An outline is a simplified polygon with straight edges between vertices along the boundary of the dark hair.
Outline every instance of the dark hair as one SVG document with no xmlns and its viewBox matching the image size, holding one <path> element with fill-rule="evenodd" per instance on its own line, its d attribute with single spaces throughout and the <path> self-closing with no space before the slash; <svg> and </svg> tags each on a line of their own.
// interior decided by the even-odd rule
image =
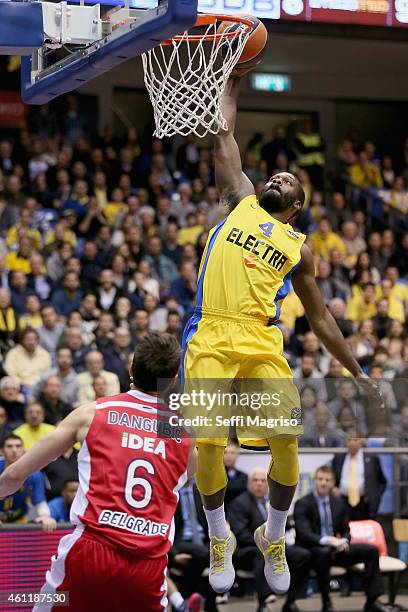
<svg viewBox="0 0 408 612">
<path fill-rule="evenodd" d="M 335 473 L 332 467 L 328 465 L 323 465 L 319 467 L 318 467 L 315 472 L 315 478 L 319 472 L 322 472 L 326 474 L 330 474 L 335 481 Z"/>
<path fill-rule="evenodd" d="M 146 392 L 157 391 L 158 383 L 160 379 L 172 379 L 178 371 L 180 364 L 181 349 L 177 340 L 171 335 L 167 333 L 151 332 L 136 346 L 131 368 L 134 386 Z"/>
<path fill-rule="evenodd" d="M 36 329 L 32 327 L 26 327 L 25 329 L 20 332 L 19 339 L 20 343 L 22 343 L 25 338 L 28 334 L 33 333 L 36 335 L 37 340 L 40 338 Z"/>
<path fill-rule="evenodd" d="M 23 441 L 21 437 L 13 433 L 11 433 L 6 436 L 5 437 L 2 442 L 1 448 L 4 448 L 5 445 L 8 440 L 16 440 L 20 441 L 23 446 Z"/>
<path fill-rule="evenodd" d="M 66 478 L 63 483 L 62 489 L 60 490 L 63 490 L 68 483 L 70 483 L 74 482 L 79 484 L 79 482 L 78 478 L 74 477 L 70 478 Z"/>
</svg>

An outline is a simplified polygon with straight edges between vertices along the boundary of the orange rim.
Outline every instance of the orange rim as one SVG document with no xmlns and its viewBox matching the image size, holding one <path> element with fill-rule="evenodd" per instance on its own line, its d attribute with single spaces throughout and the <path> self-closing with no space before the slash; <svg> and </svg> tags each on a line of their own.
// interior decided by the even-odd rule
<svg viewBox="0 0 408 612">
<path fill-rule="evenodd" d="M 248 17 L 242 16 L 238 16 L 207 14 L 198 14 L 193 28 L 207 26 L 214 24 L 218 21 L 226 21 L 234 23 L 240 23 L 246 26 L 247 32 L 250 33 L 253 28 L 253 22 Z M 221 39 L 222 38 L 227 38 L 229 39 L 237 37 L 237 31 L 227 32 L 219 34 L 200 35 L 200 34 L 177 35 L 160 43 L 162 45 L 169 45 L 174 41 L 179 42 L 183 40 L 194 42 L 198 42 L 202 40 L 212 41 Z"/>
</svg>

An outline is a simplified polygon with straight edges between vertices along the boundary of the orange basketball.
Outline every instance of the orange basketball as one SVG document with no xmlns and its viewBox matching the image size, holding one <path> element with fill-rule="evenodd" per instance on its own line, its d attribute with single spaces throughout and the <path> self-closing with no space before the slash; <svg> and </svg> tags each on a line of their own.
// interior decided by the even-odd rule
<svg viewBox="0 0 408 612">
<path fill-rule="evenodd" d="M 263 23 L 258 19 L 250 15 L 241 15 L 252 22 L 253 27 L 243 51 L 238 61 L 238 64 L 249 62 L 260 56 L 266 47 L 268 35 L 267 30 Z M 217 31 L 221 33 L 225 30 L 234 31 L 242 26 L 241 25 L 233 22 L 224 21 L 218 26 Z"/>
</svg>

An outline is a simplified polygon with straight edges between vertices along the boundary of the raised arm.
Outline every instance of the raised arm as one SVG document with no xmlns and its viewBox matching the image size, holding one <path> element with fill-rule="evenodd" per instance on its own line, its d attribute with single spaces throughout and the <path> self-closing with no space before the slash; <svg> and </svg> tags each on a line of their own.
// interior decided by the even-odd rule
<svg viewBox="0 0 408 612">
<path fill-rule="evenodd" d="M 325 305 L 315 280 L 315 268 L 312 253 L 307 245 L 303 245 L 301 252 L 301 262 L 292 277 L 293 288 L 300 299 L 305 310 L 306 316 L 313 331 L 332 355 L 357 379 L 367 394 L 369 400 L 373 400 L 381 410 L 384 410 L 384 403 L 379 391 L 378 384 L 365 374 L 354 357 L 348 345 L 340 331 L 334 319 L 327 309 Z"/>
<path fill-rule="evenodd" d="M 0 498 L 10 495 L 20 488 L 29 475 L 34 472 L 43 468 L 68 450 L 77 441 L 81 442 L 84 440 L 94 413 L 95 407 L 95 403 L 82 406 L 72 411 L 64 420 L 60 422 L 56 429 L 42 439 L 19 459 L 4 470 L 0 477 Z"/>
<path fill-rule="evenodd" d="M 234 75 L 229 78 L 224 91 L 221 104 L 222 112 L 227 122 L 228 127 L 227 131 L 222 130 L 216 135 L 214 149 L 215 173 L 216 185 L 219 191 L 222 204 L 228 206 L 228 211 L 230 211 L 245 197 L 255 193 L 253 184 L 242 170 L 241 157 L 239 149 L 234 136 L 240 80 L 240 76 Z"/>
</svg>

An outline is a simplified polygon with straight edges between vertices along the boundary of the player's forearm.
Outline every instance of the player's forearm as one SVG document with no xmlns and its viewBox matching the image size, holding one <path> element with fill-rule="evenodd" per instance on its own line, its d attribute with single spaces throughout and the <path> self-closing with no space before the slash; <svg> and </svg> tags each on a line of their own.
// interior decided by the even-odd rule
<svg viewBox="0 0 408 612">
<path fill-rule="evenodd" d="M 355 377 L 363 373 L 361 367 L 355 359 L 349 347 L 330 313 L 327 310 L 324 316 L 315 320 L 310 320 L 311 328 L 332 355 Z"/>
</svg>

